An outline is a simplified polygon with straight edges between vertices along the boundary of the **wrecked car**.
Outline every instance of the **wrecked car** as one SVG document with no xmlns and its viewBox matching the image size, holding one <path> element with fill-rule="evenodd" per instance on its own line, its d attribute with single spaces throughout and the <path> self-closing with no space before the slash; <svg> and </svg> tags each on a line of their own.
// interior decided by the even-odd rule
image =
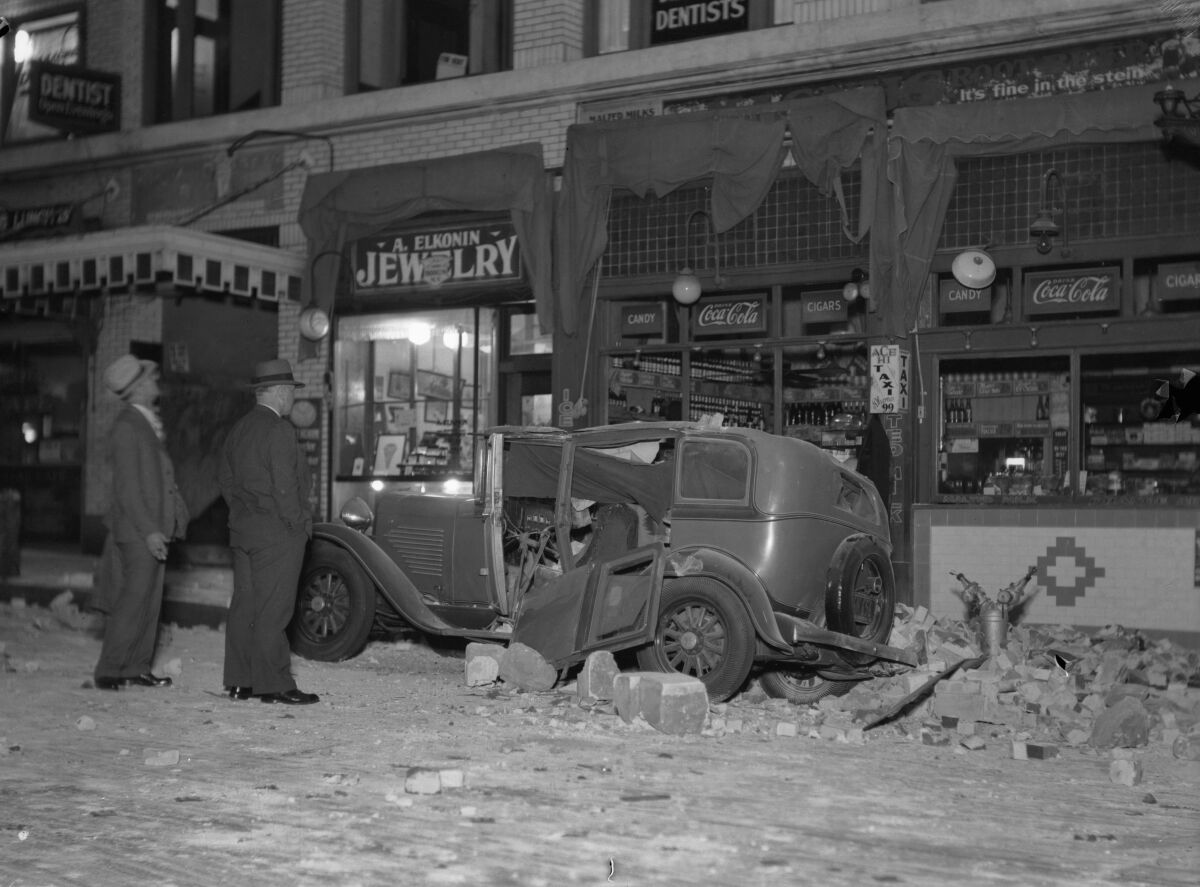
<svg viewBox="0 0 1200 887">
<path fill-rule="evenodd" d="M 768 694 L 808 703 L 889 668 L 916 664 L 908 652 L 886 646 L 896 602 L 887 511 L 873 484 L 810 443 L 751 429 L 711 427 L 689 422 L 636 422 L 573 431 L 541 427 L 491 428 L 475 449 L 474 482 L 470 495 L 385 493 L 371 507 L 356 497 L 343 506 L 340 521 L 317 524 L 307 554 L 290 634 L 294 651 L 312 660 L 337 661 L 359 654 L 373 630 L 409 626 L 434 635 L 526 644 L 563 672 L 595 650 L 631 651 L 641 669 L 680 672 L 702 679 L 714 702 L 734 695 L 757 668 Z"/>
</svg>

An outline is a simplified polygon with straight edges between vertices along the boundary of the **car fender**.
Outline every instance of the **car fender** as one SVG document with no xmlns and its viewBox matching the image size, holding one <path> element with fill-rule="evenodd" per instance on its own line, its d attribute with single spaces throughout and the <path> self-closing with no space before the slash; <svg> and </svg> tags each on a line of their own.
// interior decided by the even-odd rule
<svg viewBox="0 0 1200 887">
<path fill-rule="evenodd" d="M 748 610 L 756 634 L 770 646 L 789 652 L 793 649 L 780 632 L 769 597 L 755 573 L 738 560 L 721 551 L 704 547 L 691 547 L 673 552 L 668 559 L 667 574 L 673 576 L 687 576 L 698 575 L 709 576 L 722 582 L 736 593 Z"/>
<path fill-rule="evenodd" d="M 437 635 L 462 635 L 461 629 L 445 621 L 426 605 L 416 587 L 404 573 L 373 540 L 359 532 L 338 524 L 322 523 L 314 525 L 313 537 L 336 545 L 349 553 L 363 569 L 380 595 L 407 621 L 420 630 Z"/>
</svg>

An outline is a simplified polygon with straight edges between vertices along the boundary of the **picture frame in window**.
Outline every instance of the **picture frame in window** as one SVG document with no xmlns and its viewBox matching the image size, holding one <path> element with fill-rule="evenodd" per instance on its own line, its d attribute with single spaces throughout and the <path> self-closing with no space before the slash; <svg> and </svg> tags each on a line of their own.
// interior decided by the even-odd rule
<svg viewBox="0 0 1200 887">
<path fill-rule="evenodd" d="M 418 396 L 425 399 L 452 400 L 455 394 L 455 388 L 453 376 L 426 370 L 416 370 L 417 392 Z M 459 380 L 458 385 L 459 392 L 463 388 L 464 380 Z"/>
<path fill-rule="evenodd" d="M 388 433 L 405 433 L 416 424 L 416 411 L 410 404 L 386 404 L 386 419 L 385 426 Z"/>
<path fill-rule="evenodd" d="M 424 416 L 426 423 L 442 425 L 448 423 L 450 418 L 450 402 L 447 400 L 426 400 L 425 405 Z"/>
<path fill-rule="evenodd" d="M 373 471 L 373 475 L 385 475 L 400 474 L 402 465 L 406 455 L 408 440 L 407 435 L 401 434 L 380 434 L 376 442 Z"/>
<path fill-rule="evenodd" d="M 383 400 L 385 393 L 384 376 L 375 376 L 374 378 L 373 395 L 375 400 Z"/>
<path fill-rule="evenodd" d="M 407 400 L 410 398 L 411 390 L 411 379 L 410 374 L 402 372 L 391 372 L 388 374 L 387 395 L 387 399 Z"/>
</svg>

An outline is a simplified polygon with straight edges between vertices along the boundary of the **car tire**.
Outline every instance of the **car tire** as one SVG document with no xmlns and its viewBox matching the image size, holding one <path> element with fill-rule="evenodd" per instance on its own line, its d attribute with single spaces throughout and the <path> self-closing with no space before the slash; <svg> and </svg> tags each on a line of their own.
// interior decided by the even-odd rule
<svg viewBox="0 0 1200 887">
<path fill-rule="evenodd" d="M 341 661 L 356 655 L 363 649 L 371 632 L 375 615 L 375 589 L 361 568 L 347 551 L 325 542 L 317 541 L 312 546 L 303 568 L 294 615 L 288 631 L 293 651 L 307 659 L 321 661 Z"/>
<path fill-rule="evenodd" d="M 885 551 L 868 535 L 855 535 L 844 540 L 835 553 L 827 574 L 826 595 L 826 624 L 829 629 L 874 643 L 886 643 L 892 628 L 896 598 L 894 576 L 890 559 Z M 855 664 L 864 664 L 872 659 L 868 654 L 843 653 L 848 662 Z"/>
<path fill-rule="evenodd" d="M 755 633 L 745 606 L 729 588 L 716 580 L 699 577 L 688 577 L 664 582 L 654 641 L 636 652 L 639 667 L 647 671 L 676 672 L 696 677 L 703 682 L 711 702 L 723 702 L 742 688 L 752 667 L 755 650 Z"/>
<path fill-rule="evenodd" d="M 804 673 L 791 670 L 781 669 L 764 672 L 759 680 L 767 695 L 776 698 L 783 698 L 796 705 L 804 705 L 813 704 L 826 697 L 841 697 L 854 687 L 855 681 L 834 681 L 823 678 L 813 673 Z"/>
</svg>

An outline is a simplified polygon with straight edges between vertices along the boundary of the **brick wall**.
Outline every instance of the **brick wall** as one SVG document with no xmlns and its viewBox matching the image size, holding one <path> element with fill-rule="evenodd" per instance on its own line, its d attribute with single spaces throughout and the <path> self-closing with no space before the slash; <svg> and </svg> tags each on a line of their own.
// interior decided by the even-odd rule
<svg viewBox="0 0 1200 887">
<path fill-rule="evenodd" d="M 344 3 L 325 0 L 286 0 L 283 5 L 282 105 L 295 105 L 343 95 L 344 90 L 345 16 Z"/>
<path fill-rule="evenodd" d="M 583 51 L 584 4 L 578 0 L 515 0 L 513 15 L 513 33 L 514 37 L 513 68 L 518 70 L 581 59 Z"/>
</svg>

